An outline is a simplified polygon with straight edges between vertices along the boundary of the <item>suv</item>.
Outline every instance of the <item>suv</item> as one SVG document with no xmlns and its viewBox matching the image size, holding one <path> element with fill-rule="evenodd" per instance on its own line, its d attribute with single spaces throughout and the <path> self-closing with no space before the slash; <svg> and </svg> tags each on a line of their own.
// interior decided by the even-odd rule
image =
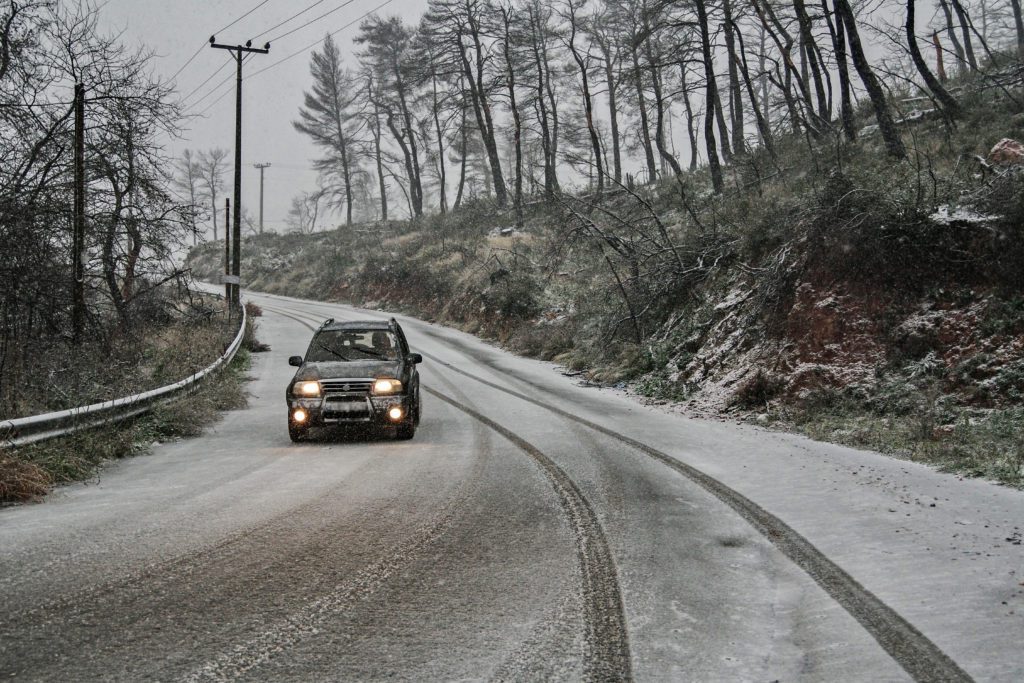
<svg viewBox="0 0 1024 683">
<path fill-rule="evenodd" d="M 311 427 L 395 427 L 398 439 L 412 439 L 420 419 L 420 383 L 416 364 L 423 362 L 420 354 L 410 352 L 404 333 L 393 317 L 388 321 L 336 322 L 332 319 L 326 320 L 314 334 L 305 356 L 290 356 L 289 364 L 298 368 L 286 391 L 289 434 L 293 442 L 303 440 Z"/>
</svg>

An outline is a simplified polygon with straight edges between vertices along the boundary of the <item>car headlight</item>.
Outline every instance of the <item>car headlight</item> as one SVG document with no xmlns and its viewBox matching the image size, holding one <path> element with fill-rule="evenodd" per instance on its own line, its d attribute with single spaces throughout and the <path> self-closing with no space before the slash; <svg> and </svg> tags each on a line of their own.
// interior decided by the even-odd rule
<svg viewBox="0 0 1024 683">
<path fill-rule="evenodd" d="M 320 386 L 318 381 L 301 381 L 294 384 L 292 391 L 293 395 L 300 397 L 316 397 L 320 396 Z"/>
<path fill-rule="evenodd" d="M 373 387 L 373 394 L 378 395 L 385 395 L 398 393 L 402 391 L 402 384 L 400 380 L 389 378 L 380 378 L 375 381 Z"/>
</svg>

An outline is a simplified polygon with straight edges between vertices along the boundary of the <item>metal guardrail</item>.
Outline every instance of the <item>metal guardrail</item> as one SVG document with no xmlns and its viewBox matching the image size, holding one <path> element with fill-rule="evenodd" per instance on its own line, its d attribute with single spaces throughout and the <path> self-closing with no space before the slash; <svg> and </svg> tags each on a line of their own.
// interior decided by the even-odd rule
<svg viewBox="0 0 1024 683">
<path fill-rule="evenodd" d="M 204 379 L 231 362 L 240 346 L 245 335 L 247 315 L 243 304 L 240 327 L 235 337 L 222 356 L 208 367 L 173 384 L 130 396 L 61 411 L 8 420 L 0 421 L 0 444 L 15 447 L 37 442 L 120 421 L 145 413 L 155 407 L 196 391 Z"/>
</svg>

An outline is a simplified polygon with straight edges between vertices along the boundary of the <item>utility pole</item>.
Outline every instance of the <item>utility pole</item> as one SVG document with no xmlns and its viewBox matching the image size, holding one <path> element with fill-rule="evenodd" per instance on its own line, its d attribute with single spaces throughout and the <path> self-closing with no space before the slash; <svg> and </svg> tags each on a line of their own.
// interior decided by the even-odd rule
<svg viewBox="0 0 1024 683">
<path fill-rule="evenodd" d="M 231 302 L 232 288 L 230 276 L 232 272 L 231 265 L 231 244 L 230 233 L 225 229 L 224 279 L 223 280 L 225 287 L 225 300 L 230 303 Z M 225 228 L 230 219 L 230 198 L 225 198 Z"/>
<path fill-rule="evenodd" d="M 237 65 L 236 90 L 236 135 L 235 158 L 234 195 L 234 209 L 232 229 L 233 237 L 233 252 L 232 257 L 233 267 L 230 302 L 233 307 L 237 307 L 240 302 L 239 292 L 240 288 L 240 244 L 241 230 L 240 211 L 241 207 L 242 125 L 242 75 L 243 53 L 249 53 L 268 54 L 271 43 L 266 43 L 264 48 L 251 48 L 251 39 L 244 46 L 240 45 L 233 46 L 229 45 L 217 44 L 214 36 L 210 37 L 210 46 L 216 49 L 225 49 L 233 52 Z"/>
<path fill-rule="evenodd" d="M 85 249 L 85 174 L 84 151 L 84 120 L 85 86 L 80 83 L 75 85 L 74 106 L 74 181 L 73 222 L 72 273 L 73 277 L 72 290 L 72 328 L 73 344 L 81 344 L 85 317 L 84 269 Z"/>
<path fill-rule="evenodd" d="M 264 219 L 263 221 L 264 213 L 264 169 L 271 166 L 271 163 L 255 163 L 253 167 L 259 169 L 260 173 L 260 189 L 259 212 L 259 235 L 263 234 Z"/>
</svg>

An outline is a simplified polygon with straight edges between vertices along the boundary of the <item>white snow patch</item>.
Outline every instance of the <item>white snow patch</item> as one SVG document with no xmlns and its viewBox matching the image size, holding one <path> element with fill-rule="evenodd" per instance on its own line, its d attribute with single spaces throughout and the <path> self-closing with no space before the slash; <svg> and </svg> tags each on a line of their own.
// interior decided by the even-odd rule
<svg viewBox="0 0 1024 683">
<path fill-rule="evenodd" d="M 748 289 L 744 290 L 738 289 L 733 289 L 723 301 L 714 306 L 714 310 L 719 311 L 729 309 L 746 300 L 751 295 L 752 290 Z"/>
<path fill-rule="evenodd" d="M 996 220 L 1000 217 L 996 215 L 983 214 L 963 207 L 959 207 L 951 211 L 949 205 L 942 205 L 933 213 L 929 217 L 933 222 L 943 225 L 948 225 L 952 223 L 957 223 L 980 224 Z"/>
</svg>

